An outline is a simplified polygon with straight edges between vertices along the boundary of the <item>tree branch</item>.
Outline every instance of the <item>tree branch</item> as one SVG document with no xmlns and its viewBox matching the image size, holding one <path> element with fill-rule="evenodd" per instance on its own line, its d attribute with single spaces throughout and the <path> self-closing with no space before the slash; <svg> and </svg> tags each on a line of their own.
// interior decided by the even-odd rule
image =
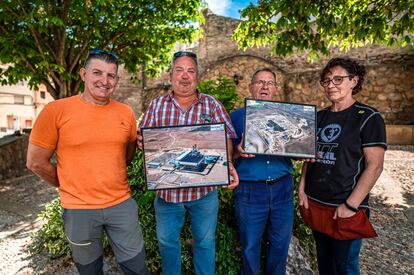
<svg viewBox="0 0 414 275">
<path fill-rule="evenodd" d="M 68 72 L 73 73 L 74 68 L 78 65 L 78 63 L 82 56 L 84 56 L 86 52 L 90 45 L 90 36 L 89 36 L 87 40 L 83 45 L 80 51 L 79 51 L 75 57 L 75 58 L 71 63 L 71 65 Z M 92 32 L 90 29 L 90 35 L 91 33 Z"/>
<path fill-rule="evenodd" d="M 73 83 L 76 83 L 72 86 L 74 86 L 72 90 L 77 94 L 80 92 L 79 89 L 82 82 L 82 81 L 80 78 Z"/>
<path fill-rule="evenodd" d="M 37 71 L 34 65 L 28 60 L 26 56 L 21 53 L 19 54 L 20 56 L 24 61 L 29 68 L 33 73 L 36 73 Z"/>
<path fill-rule="evenodd" d="M 59 39 L 58 53 L 59 57 L 59 64 L 63 65 L 66 69 L 65 55 L 66 35 L 65 29 L 60 33 L 61 39 Z M 68 1 L 63 1 L 64 3 L 63 11 L 62 15 L 62 19 L 64 23 L 65 24 L 62 25 L 67 26 L 67 21 L 68 17 L 69 7 L 71 5 L 71 1 L 67 0 Z"/>
<path fill-rule="evenodd" d="M 58 99 L 59 97 L 59 96 L 56 90 L 47 79 L 44 79 L 40 81 L 40 83 L 45 85 L 47 90 L 51 96 L 55 99 Z"/>
</svg>

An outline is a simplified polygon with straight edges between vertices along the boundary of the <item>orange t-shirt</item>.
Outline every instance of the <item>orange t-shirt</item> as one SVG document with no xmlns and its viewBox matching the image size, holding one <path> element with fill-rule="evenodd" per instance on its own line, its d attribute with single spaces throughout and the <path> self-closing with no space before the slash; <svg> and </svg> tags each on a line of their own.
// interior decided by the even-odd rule
<svg viewBox="0 0 414 275">
<path fill-rule="evenodd" d="M 126 168 L 126 151 L 128 143 L 135 142 L 136 136 L 136 122 L 134 114 L 130 107 L 126 105 L 113 100 L 108 104 L 103 106 L 95 105 L 85 102 L 78 95 L 50 103 L 43 109 L 35 123 L 30 136 L 30 142 L 40 147 L 56 151 L 57 157 L 57 171 L 60 185 L 59 190 L 61 198 L 62 207 L 70 209 L 92 209 L 103 208 L 115 205 L 130 197 L 130 189 L 127 181 Z"/>
</svg>

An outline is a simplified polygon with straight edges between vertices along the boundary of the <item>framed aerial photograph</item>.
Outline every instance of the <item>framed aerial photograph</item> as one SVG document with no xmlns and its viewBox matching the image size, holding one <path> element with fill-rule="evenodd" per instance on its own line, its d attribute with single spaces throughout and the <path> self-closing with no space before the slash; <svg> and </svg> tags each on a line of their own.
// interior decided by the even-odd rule
<svg viewBox="0 0 414 275">
<path fill-rule="evenodd" d="M 184 126 L 174 126 L 150 128 L 142 128 L 144 162 L 147 188 L 147 190 L 159 190 L 164 189 L 227 185 L 230 183 L 226 137 L 226 128 L 224 123 L 217 123 L 213 124 L 194 125 Z"/>
<path fill-rule="evenodd" d="M 246 153 L 253 154 L 275 155 L 291 157 L 306 158 L 314 158 L 316 154 L 316 106 L 312 105 L 249 99 L 245 99 L 245 118 L 244 149 Z"/>
</svg>

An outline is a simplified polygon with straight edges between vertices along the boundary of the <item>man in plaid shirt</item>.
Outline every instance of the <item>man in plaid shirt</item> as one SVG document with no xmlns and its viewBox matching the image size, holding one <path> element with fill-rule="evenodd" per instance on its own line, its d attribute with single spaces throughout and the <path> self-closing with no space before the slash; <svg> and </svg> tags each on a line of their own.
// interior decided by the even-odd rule
<svg viewBox="0 0 414 275">
<path fill-rule="evenodd" d="M 199 187 L 194 188 L 170 189 L 157 191 L 157 196 L 154 203 L 156 212 L 157 234 L 162 260 L 162 270 L 164 275 L 174 275 L 181 274 L 180 234 L 185 220 L 185 211 L 189 211 L 194 242 L 194 251 L 193 260 L 196 274 L 215 274 L 215 238 L 218 209 L 218 200 L 216 187 Z M 220 122 L 225 122 L 227 130 L 227 137 L 228 155 L 232 156 L 232 139 L 236 138 L 236 134 L 230 120 L 229 116 L 221 103 L 211 96 L 199 92 L 196 88 L 198 82 L 199 72 L 197 56 L 191 52 L 176 52 L 173 57 L 170 75 L 173 90 L 169 94 L 155 98 L 150 104 L 144 115 L 139 128 L 144 127 L 171 126 L 201 124 Z M 229 168 L 232 179 L 230 184 L 227 188 L 234 189 L 238 184 L 238 176 L 231 162 L 229 162 Z M 139 133 L 137 141 L 138 148 L 142 150 L 142 137 Z"/>
</svg>

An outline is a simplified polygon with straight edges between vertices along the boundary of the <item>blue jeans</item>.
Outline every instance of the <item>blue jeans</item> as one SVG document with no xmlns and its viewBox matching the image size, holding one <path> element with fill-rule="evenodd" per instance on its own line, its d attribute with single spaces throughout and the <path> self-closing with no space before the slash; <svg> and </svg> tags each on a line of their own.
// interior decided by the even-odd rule
<svg viewBox="0 0 414 275">
<path fill-rule="evenodd" d="M 241 274 L 260 274 L 260 264 L 261 242 L 264 233 L 266 233 L 267 247 L 265 274 L 286 274 L 286 262 L 293 224 L 293 185 L 292 178 L 289 174 L 278 181 L 278 182 L 272 185 L 268 185 L 252 182 L 241 182 L 235 191 L 235 206 L 242 248 L 243 264 Z"/>
<path fill-rule="evenodd" d="M 317 231 L 313 231 L 314 238 L 316 243 L 317 253 L 317 258 L 319 273 L 321 275 L 333 275 L 337 274 L 344 275 L 360 275 L 359 266 L 359 256 L 362 240 L 337 240 Z"/>
<path fill-rule="evenodd" d="M 179 203 L 169 203 L 157 196 L 154 203 L 155 207 L 157 228 L 157 234 L 162 262 L 162 270 L 164 275 L 177 275 L 181 274 L 181 258 L 180 233 L 185 221 L 185 213 L 187 209 L 190 215 L 193 240 L 194 240 L 194 248 L 193 261 L 196 274 L 214 275 L 215 271 L 215 238 L 217 222 L 218 208 L 218 200 L 217 191 L 214 190 L 201 199 L 194 201 Z"/>
</svg>

